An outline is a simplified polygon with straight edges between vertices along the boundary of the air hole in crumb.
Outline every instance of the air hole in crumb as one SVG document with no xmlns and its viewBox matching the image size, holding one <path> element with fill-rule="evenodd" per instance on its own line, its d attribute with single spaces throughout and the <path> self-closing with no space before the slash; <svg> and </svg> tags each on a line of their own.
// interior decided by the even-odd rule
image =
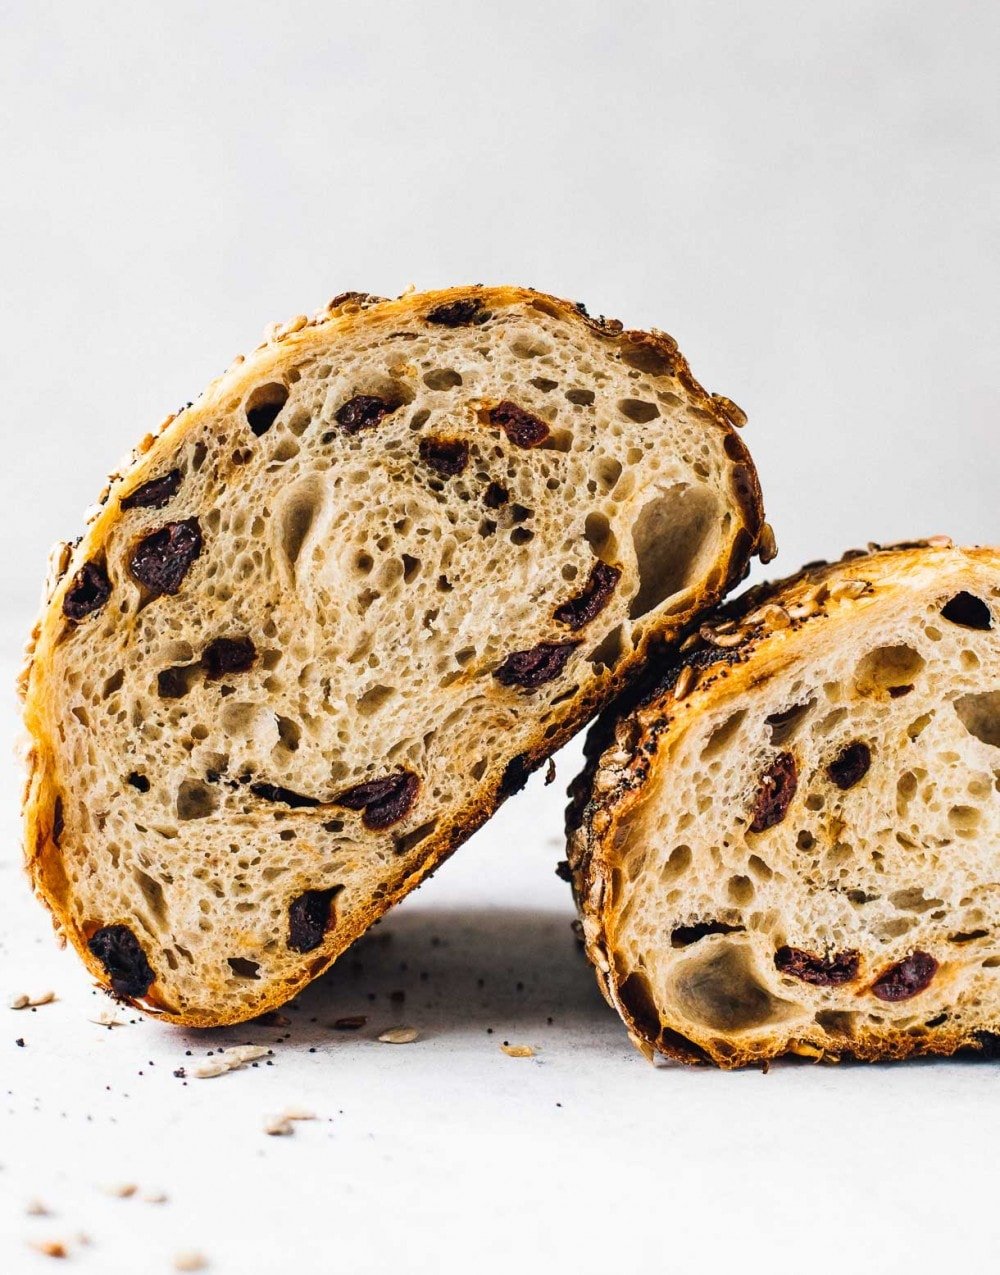
<svg viewBox="0 0 1000 1275">
<path fill-rule="evenodd" d="M 954 624 L 978 630 L 990 630 L 993 626 L 991 611 L 986 602 L 967 591 L 963 590 L 950 599 L 941 609 L 942 617 Z"/>
<path fill-rule="evenodd" d="M 235 977 L 248 980 L 258 980 L 260 976 L 260 964 L 245 958 L 234 957 L 227 959 L 227 963 L 230 967 Z"/>
<path fill-rule="evenodd" d="M 565 392 L 565 398 L 571 403 L 575 405 L 586 406 L 592 406 L 595 400 L 595 395 L 594 391 L 586 389 L 570 389 Z"/>
<path fill-rule="evenodd" d="M 664 884 L 668 884 L 680 878 L 690 867 L 692 860 L 692 852 L 690 847 L 686 845 L 679 845 L 672 850 L 661 871 L 661 880 Z"/>
<path fill-rule="evenodd" d="M 815 697 L 804 702 L 793 705 L 777 713 L 769 715 L 764 721 L 770 731 L 771 742 L 776 746 L 780 746 L 792 739 L 816 703 Z"/>
<path fill-rule="evenodd" d="M 614 547 L 609 519 L 602 513 L 594 511 L 588 514 L 585 520 L 584 533 L 586 539 L 595 556 L 608 560 L 605 556 L 608 552 L 614 556 Z"/>
<path fill-rule="evenodd" d="M 883 690 L 891 693 L 905 688 L 911 688 L 917 676 L 925 666 L 924 658 L 911 646 L 903 644 L 881 646 L 870 652 L 859 662 L 855 676 L 855 685 L 859 694 L 869 695 Z"/>
<path fill-rule="evenodd" d="M 630 605 L 630 619 L 642 617 L 696 581 L 701 566 L 718 541 L 719 533 L 716 497 L 706 488 L 691 488 L 683 483 L 663 492 L 644 506 L 633 525 L 632 534 L 639 574 L 639 588 Z"/>
<path fill-rule="evenodd" d="M 260 437 L 269 430 L 288 399 L 289 392 L 285 385 L 275 382 L 257 387 L 250 395 L 246 402 L 245 410 L 248 423 L 255 436 Z"/>
<path fill-rule="evenodd" d="M 617 405 L 619 412 L 628 419 L 638 423 L 647 423 L 657 418 L 660 414 L 659 409 L 655 403 L 642 400 L 629 398 L 620 400 Z"/>
<path fill-rule="evenodd" d="M 734 904 L 742 906 L 751 902 L 754 897 L 755 891 L 753 883 L 748 876 L 737 875 L 731 878 L 727 885 L 727 892 L 730 899 Z"/>
<path fill-rule="evenodd" d="M 195 664 L 168 668 L 160 671 L 157 676 L 157 692 L 160 698 L 167 699 L 177 699 L 182 698 L 188 694 L 194 684 L 200 669 L 200 664 Z"/>
<path fill-rule="evenodd" d="M 192 780 L 185 780 L 180 785 L 177 796 L 176 811 L 178 819 L 184 821 L 197 820 L 208 817 L 218 808 L 218 794 L 212 787 L 202 781 Z"/>
<path fill-rule="evenodd" d="M 529 383 L 534 387 L 544 393 L 550 392 L 557 387 L 558 382 L 545 377 L 540 376 L 531 379 Z"/>
<path fill-rule="evenodd" d="M 419 572 L 421 564 L 421 560 L 406 553 L 402 553 L 403 573 L 403 577 L 404 583 L 411 583 Z"/>
<path fill-rule="evenodd" d="M 714 729 L 704 744 L 701 754 L 702 759 L 707 759 L 716 755 L 728 746 L 739 730 L 746 716 L 746 709 L 733 713 Z"/>
<path fill-rule="evenodd" d="M 531 529 L 523 527 L 515 527 L 511 532 L 509 538 L 512 544 L 521 545 L 528 543 L 534 538 L 534 533 Z"/>
<path fill-rule="evenodd" d="M 357 701 L 357 712 L 364 717 L 370 717 L 376 713 L 398 693 L 396 687 L 376 684 L 364 692 Z"/>
<path fill-rule="evenodd" d="M 424 374 L 423 379 L 424 384 L 431 390 L 442 391 L 463 385 L 463 378 L 458 372 L 450 368 L 432 369 Z"/>
<path fill-rule="evenodd" d="M 277 715 L 277 725 L 280 744 L 290 752 L 296 751 L 300 745 L 301 737 L 301 727 L 297 722 L 285 716 Z"/>
<path fill-rule="evenodd" d="M 1000 748 L 1000 690 L 964 695 L 953 702 L 954 710 L 967 731 L 985 744 Z"/>
<path fill-rule="evenodd" d="M 322 502 L 322 491 L 318 478 L 312 477 L 302 481 L 286 500 L 281 511 L 280 526 L 280 546 L 293 576 L 300 556 Z"/>
<path fill-rule="evenodd" d="M 588 661 L 596 668 L 604 667 L 609 669 L 616 666 L 621 657 L 624 645 L 624 627 L 620 624 L 603 638 L 588 657 Z"/>
</svg>

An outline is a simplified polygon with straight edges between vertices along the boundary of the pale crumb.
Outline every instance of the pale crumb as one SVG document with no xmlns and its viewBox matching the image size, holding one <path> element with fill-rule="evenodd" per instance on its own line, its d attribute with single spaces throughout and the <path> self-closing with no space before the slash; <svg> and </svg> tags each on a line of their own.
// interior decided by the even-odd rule
<svg viewBox="0 0 1000 1275">
<path fill-rule="evenodd" d="M 207 1268 L 208 1264 L 207 1260 L 202 1254 L 195 1251 L 180 1252 L 174 1257 L 173 1266 L 176 1271 L 187 1272 L 201 1271 Z"/>
<path fill-rule="evenodd" d="M 264 1132 L 270 1136 L 287 1136 L 293 1134 L 293 1127 L 291 1122 L 287 1118 L 281 1117 L 275 1117 L 269 1119 L 264 1125 Z"/>
<path fill-rule="evenodd" d="M 25 1213 L 30 1216 L 45 1217 L 52 1216 L 52 1212 L 41 1200 L 33 1199 L 26 1206 Z"/>
<path fill-rule="evenodd" d="M 414 1027 L 397 1027 L 384 1032 L 377 1038 L 381 1043 L 394 1044 L 409 1044 L 419 1039 L 419 1031 Z"/>
<path fill-rule="evenodd" d="M 507 1056 L 515 1058 L 527 1058 L 534 1057 L 536 1052 L 534 1048 L 528 1045 L 519 1045 L 503 1044 L 499 1047 Z"/>
<path fill-rule="evenodd" d="M 68 1251 L 64 1243 L 57 1241 L 46 1241 L 42 1242 L 32 1242 L 31 1247 L 43 1255 L 54 1258 L 65 1259 L 68 1255 Z"/>
<path fill-rule="evenodd" d="M 169 1197 L 164 1191 L 151 1191 L 143 1194 L 141 1198 L 143 1202 L 151 1204 L 162 1204 L 167 1202 Z"/>
<path fill-rule="evenodd" d="M 137 1193 L 138 1189 L 137 1185 L 133 1183 L 120 1183 L 106 1186 L 102 1188 L 106 1194 L 115 1198 L 119 1198 L 124 1199 L 133 1197 Z"/>
<path fill-rule="evenodd" d="M 97 1018 L 90 1021 L 96 1025 L 112 1028 L 128 1025 L 123 1020 L 119 1018 L 110 1010 L 105 1010 L 100 1013 Z"/>
<path fill-rule="evenodd" d="M 12 997 L 9 1002 L 9 1007 L 14 1010 L 21 1010 L 27 1008 L 40 1006 L 54 1002 L 56 998 L 54 992 L 46 991 L 36 996 L 21 994 Z"/>
</svg>

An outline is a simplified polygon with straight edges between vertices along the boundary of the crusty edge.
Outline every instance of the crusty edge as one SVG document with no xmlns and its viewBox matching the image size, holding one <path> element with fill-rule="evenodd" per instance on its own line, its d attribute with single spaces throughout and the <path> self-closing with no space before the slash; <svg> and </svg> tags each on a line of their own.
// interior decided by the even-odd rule
<svg viewBox="0 0 1000 1275">
<path fill-rule="evenodd" d="M 418 319 L 436 306 L 473 298 L 487 307 L 533 302 L 548 315 L 587 325 L 610 340 L 627 340 L 652 346 L 670 359 L 673 371 L 707 420 L 726 434 L 733 502 L 740 515 L 720 553 L 718 567 L 685 611 L 657 632 L 650 630 L 633 653 L 605 682 L 570 703 L 548 739 L 540 734 L 504 773 L 524 780 L 630 681 L 650 654 L 746 576 L 752 555 L 773 556 L 773 534 L 765 522 L 761 490 L 749 452 L 735 431 L 747 418 L 728 397 L 708 394 L 696 381 L 673 339 L 661 331 L 625 331 L 617 320 L 592 319 L 581 305 L 522 288 L 463 287 L 385 299 L 355 292 L 340 294 L 311 318 L 301 315 L 284 325 L 272 325 L 250 357 L 238 356 L 222 376 L 211 382 L 198 400 L 163 420 L 155 433 L 147 434 L 108 484 L 88 518 L 87 531 L 74 545 L 58 545 L 53 552 L 41 615 L 32 632 L 18 684 L 31 743 L 28 752 L 24 809 L 26 865 L 36 893 L 52 912 L 57 933 L 69 939 L 100 986 L 107 986 L 107 976 L 58 898 L 67 890 L 53 831 L 57 791 L 54 733 L 47 719 L 44 690 L 48 654 L 62 625 L 61 601 L 69 580 L 102 544 L 119 515 L 118 497 L 154 474 L 162 456 L 177 445 L 222 400 L 242 393 L 279 362 L 338 332 L 347 333 L 374 312 L 380 319 L 397 314 L 401 322 Z M 499 776 L 492 792 L 461 810 L 425 843 L 420 864 L 388 882 L 382 896 L 329 934 L 324 950 L 313 954 L 297 980 L 277 983 L 253 1008 L 221 1006 L 217 1011 L 184 1013 L 157 1006 L 155 991 L 135 1005 L 168 1021 L 191 1027 L 221 1026 L 246 1020 L 283 1004 L 326 968 L 379 917 L 427 876 L 494 813 L 515 788 Z"/>
<path fill-rule="evenodd" d="M 878 593 L 897 586 L 904 569 L 925 563 L 969 560 L 985 562 L 1000 569 L 1000 547 L 957 548 L 946 535 L 846 552 L 837 562 L 812 562 L 785 579 L 757 585 L 700 619 L 698 630 L 687 637 L 674 657 L 657 667 L 649 665 L 640 679 L 592 725 L 585 744 L 585 766 L 570 786 L 566 821 L 569 874 L 582 923 L 585 949 L 605 998 L 620 1015 L 635 1046 L 650 1060 L 658 1053 L 684 1063 L 710 1062 L 727 1069 L 765 1062 L 789 1053 L 836 1062 L 842 1059 L 876 1061 L 934 1054 L 951 1055 L 961 1049 L 992 1052 L 1000 1021 L 979 1032 L 948 1031 L 921 1038 L 887 1028 L 879 1032 L 866 1030 L 833 1056 L 824 1035 L 788 1037 L 777 1034 L 714 1052 L 671 1031 L 654 1034 L 644 1023 L 642 1007 L 625 1003 L 615 969 L 615 954 L 607 932 L 605 901 L 614 864 L 611 851 L 617 827 L 641 799 L 659 747 L 668 743 L 673 725 L 681 732 L 690 720 L 710 707 L 715 696 L 743 694 L 787 665 L 791 658 L 780 649 L 785 636 L 818 625 L 844 607 L 863 605 Z M 751 667 L 751 656 L 765 649 L 768 668 Z"/>
</svg>

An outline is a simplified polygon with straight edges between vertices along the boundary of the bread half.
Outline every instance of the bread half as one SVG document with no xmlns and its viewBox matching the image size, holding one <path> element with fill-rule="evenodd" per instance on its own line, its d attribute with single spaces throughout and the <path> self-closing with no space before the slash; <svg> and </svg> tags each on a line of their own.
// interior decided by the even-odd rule
<svg viewBox="0 0 1000 1275">
<path fill-rule="evenodd" d="M 96 977 L 120 997 L 184 1025 L 211 1025 L 244 1020 L 287 1000 L 460 843 L 623 684 L 631 669 L 743 576 L 752 553 L 772 549 L 752 461 L 732 426 L 743 421 L 734 403 L 701 390 L 670 337 L 590 319 L 582 308 L 526 289 L 465 288 L 386 301 L 351 293 L 275 332 L 139 448 L 110 486 L 80 543 L 61 550 L 23 681 L 31 743 L 27 809 L 27 864 L 38 892 Z"/>
<path fill-rule="evenodd" d="M 589 954 L 603 989 L 641 1050 L 733 1067 L 790 1053 L 878 1060 L 982 1046 L 1000 1029 L 1000 549 L 955 549 L 945 537 L 922 543 L 848 555 L 838 564 L 813 566 L 787 581 L 753 590 L 707 619 L 659 681 L 591 731 L 588 768 L 575 785 L 569 815 L 571 868 Z"/>
</svg>

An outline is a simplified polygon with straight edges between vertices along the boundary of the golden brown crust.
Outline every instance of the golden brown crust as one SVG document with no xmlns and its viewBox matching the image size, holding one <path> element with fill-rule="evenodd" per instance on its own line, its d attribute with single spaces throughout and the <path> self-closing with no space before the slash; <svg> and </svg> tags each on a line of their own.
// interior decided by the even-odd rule
<svg viewBox="0 0 1000 1275">
<path fill-rule="evenodd" d="M 60 781 L 55 745 L 56 729 L 47 712 L 46 680 L 50 656 L 64 623 L 60 607 L 69 581 L 84 563 L 97 556 L 119 516 L 119 497 L 153 475 L 163 458 L 222 401 L 242 395 L 280 360 L 336 335 L 346 335 L 374 312 L 380 321 L 397 316 L 401 326 L 420 318 L 433 308 L 469 300 L 487 306 L 532 305 L 572 323 L 585 323 L 610 342 L 626 342 L 649 351 L 650 358 L 664 360 L 692 397 L 703 420 L 726 434 L 735 500 L 742 515 L 721 552 L 715 575 L 682 614 L 671 617 L 670 638 L 747 574 L 751 556 L 772 537 L 766 527 L 760 488 L 749 454 L 733 428 L 744 423 L 743 413 L 726 397 L 709 395 L 694 379 L 674 340 L 662 332 L 625 332 L 616 320 L 592 320 L 580 306 L 526 289 L 502 288 L 457 288 L 387 300 L 356 292 L 341 293 L 310 319 L 302 314 L 287 324 L 269 328 L 261 345 L 248 357 L 240 356 L 196 401 L 163 421 L 156 432 L 145 436 L 129 460 L 111 478 L 82 538 L 73 546 L 61 545 L 54 552 L 42 613 L 31 638 L 19 684 L 30 739 L 25 807 L 26 864 L 37 894 L 51 910 L 57 930 L 70 940 L 99 984 L 107 985 L 107 973 L 91 953 L 66 904 L 69 887 L 53 832 Z M 513 789 L 513 779 L 525 778 L 619 692 L 665 635 L 650 631 L 630 658 L 605 683 L 566 705 L 561 721 L 507 767 L 507 785 L 500 775 L 491 795 L 459 811 L 427 840 L 420 866 L 387 881 L 381 899 L 330 932 L 323 948 L 315 953 L 297 981 L 277 986 L 253 1008 L 255 1015 L 284 1003 L 332 962 L 381 915 L 437 867 L 492 814 Z M 235 1004 L 221 1004 L 216 1011 L 181 1013 L 160 1007 L 161 1018 L 193 1027 L 222 1025 L 248 1018 L 245 1007 Z M 138 1008 L 158 1012 L 155 982 Z"/>
<path fill-rule="evenodd" d="M 610 883 L 616 864 L 616 831 L 642 799 L 654 756 L 721 695 L 731 697 L 756 689 L 789 664 L 791 657 L 783 648 L 789 636 L 818 629 L 842 607 L 862 605 L 924 571 L 959 560 L 980 561 L 1000 569 L 1000 549 L 991 547 L 956 548 L 946 535 L 847 552 L 836 562 L 812 562 L 785 579 L 758 585 L 699 619 L 698 626 L 660 666 L 649 665 L 622 698 L 592 725 L 585 744 L 585 767 L 570 786 L 566 821 L 571 882 L 584 929 L 585 947 L 604 997 L 621 1016 L 633 1042 L 649 1059 L 657 1052 L 682 1063 L 711 1062 L 726 1069 L 758 1064 L 787 1053 L 829 1061 L 901 1059 L 925 1054 L 950 1055 L 959 1050 L 992 1051 L 1000 1020 L 973 1032 L 942 1028 L 921 1036 L 891 1029 L 862 1028 L 832 1054 L 828 1035 L 818 1030 L 787 1041 L 780 1032 L 747 1043 L 713 1040 L 709 1048 L 662 1028 L 656 1011 L 647 1011 L 643 990 L 620 976 L 608 931 Z"/>
</svg>

